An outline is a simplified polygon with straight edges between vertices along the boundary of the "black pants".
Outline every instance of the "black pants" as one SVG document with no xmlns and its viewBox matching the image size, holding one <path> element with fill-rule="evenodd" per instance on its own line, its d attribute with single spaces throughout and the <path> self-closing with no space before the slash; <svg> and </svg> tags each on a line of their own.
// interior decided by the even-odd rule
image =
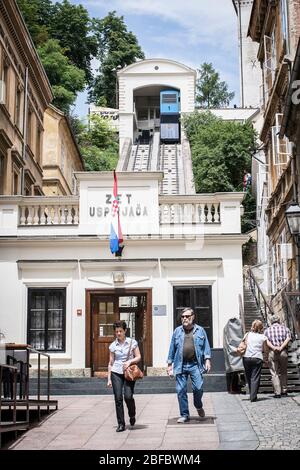
<svg viewBox="0 0 300 470">
<path fill-rule="evenodd" d="M 246 378 L 249 386 L 250 394 L 250 400 L 256 400 L 260 382 L 261 373 L 263 362 L 261 359 L 257 358 L 244 357 L 243 360 Z"/>
<path fill-rule="evenodd" d="M 116 411 L 118 425 L 125 425 L 124 411 L 123 400 L 123 387 L 124 389 L 124 397 L 128 410 L 129 417 L 135 417 L 136 412 L 135 403 L 133 396 L 134 391 L 135 381 L 126 381 L 124 375 L 113 372 L 112 371 L 111 376 L 112 385 L 114 394 Z"/>
</svg>

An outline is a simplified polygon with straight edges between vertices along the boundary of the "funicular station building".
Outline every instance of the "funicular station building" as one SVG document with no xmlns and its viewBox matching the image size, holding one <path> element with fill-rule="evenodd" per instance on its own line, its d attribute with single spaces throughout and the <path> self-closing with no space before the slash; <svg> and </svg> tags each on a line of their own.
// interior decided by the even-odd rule
<svg viewBox="0 0 300 470">
<path fill-rule="evenodd" d="M 159 375 L 165 371 L 169 343 L 173 330 L 178 325 L 181 308 L 189 306 L 195 310 L 197 322 L 206 329 L 214 354 L 221 351 L 223 346 L 223 329 L 229 318 L 239 317 L 239 304 L 243 291 L 242 264 L 242 246 L 246 238 L 241 233 L 241 207 L 243 193 L 196 194 L 193 179 L 190 145 L 181 126 L 180 116 L 194 111 L 195 84 L 196 72 L 185 65 L 167 59 L 151 59 L 138 62 L 119 71 L 119 124 L 120 154 L 117 169 L 120 216 L 124 240 L 123 257 L 115 257 L 110 252 L 109 241 L 112 207 L 113 176 L 112 172 L 77 172 L 78 195 L 57 197 L 39 196 L 0 196 L 0 277 L 1 281 L 0 308 L 1 329 L 7 342 L 26 343 L 50 354 L 53 375 L 76 376 L 93 376 L 108 369 L 108 345 L 113 339 L 112 323 L 120 318 L 128 323 L 129 334 L 139 340 L 145 373 Z"/>
</svg>

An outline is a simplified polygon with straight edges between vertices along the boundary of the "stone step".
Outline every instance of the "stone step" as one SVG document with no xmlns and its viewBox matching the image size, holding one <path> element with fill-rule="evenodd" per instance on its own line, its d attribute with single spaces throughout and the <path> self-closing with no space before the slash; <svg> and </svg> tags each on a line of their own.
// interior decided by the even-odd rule
<svg viewBox="0 0 300 470">
<path fill-rule="evenodd" d="M 52 378 L 50 384 L 50 389 L 51 395 L 78 395 L 97 394 L 102 395 L 110 394 L 111 390 L 107 389 L 106 383 L 106 379 L 96 378 Z M 135 389 L 135 393 L 146 394 L 175 393 L 175 379 L 171 379 L 168 377 L 146 377 L 142 380 L 136 382 Z M 210 374 L 204 376 L 204 391 L 211 392 L 219 392 L 227 390 L 226 381 L 226 376 L 223 372 L 219 374 Z M 33 395 L 37 393 L 37 379 L 30 379 L 30 394 Z M 46 382 L 45 380 L 41 382 L 41 394 L 46 394 Z M 188 390 L 191 391 L 191 384 L 189 380 L 189 386 Z"/>
</svg>

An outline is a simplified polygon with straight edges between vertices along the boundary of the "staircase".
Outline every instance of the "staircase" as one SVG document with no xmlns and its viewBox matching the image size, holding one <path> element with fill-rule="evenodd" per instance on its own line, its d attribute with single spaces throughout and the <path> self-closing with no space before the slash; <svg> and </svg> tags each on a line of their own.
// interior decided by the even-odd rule
<svg viewBox="0 0 300 470">
<path fill-rule="evenodd" d="M 70 378 L 63 377 L 59 378 L 51 378 L 50 387 L 51 396 L 62 395 L 112 395 L 112 389 L 107 389 L 107 379 L 94 377 L 76 377 Z M 135 394 L 152 394 L 175 393 L 175 379 L 172 379 L 167 376 L 146 376 L 141 380 L 136 382 L 135 389 Z M 226 391 L 226 382 L 224 373 L 213 373 L 204 376 L 204 391 L 209 392 L 215 392 Z M 37 394 L 37 378 L 30 378 L 30 395 Z M 46 395 L 47 391 L 47 378 L 41 378 L 41 395 Z M 188 391 L 192 391 L 190 382 L 189 380 Z"/>
<path fill-rule="evenodd" d="M 246 331 L 250 331 L 252 322 L 256 319 L 260 320 L 265 324 L 263 317 L 250 287 L 244 284 L 244 305 L 245 327 Z M 289 348 L 288 359 L 288 392 L 296 392 L 300 391 L 300 383 L 299 366 L 293 363 L 292 358 L 292 353 Z M 273 393 L 273 390 L 271 376 L 268 366 L 263 366 L 261 377 L 259 392 L 262 393 Z"/>
</svg>

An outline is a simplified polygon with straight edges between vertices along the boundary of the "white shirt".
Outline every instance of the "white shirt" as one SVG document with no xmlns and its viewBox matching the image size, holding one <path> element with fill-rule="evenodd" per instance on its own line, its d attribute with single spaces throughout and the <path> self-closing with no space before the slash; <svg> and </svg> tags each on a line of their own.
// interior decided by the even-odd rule
<svg viewBox="0 0 300 470">
<path fill-rule="evenodd" d="M 139 345 L 135 339 L 126 337 L 124 343 L 119 343 L 118 338 L 110 344 L 109 349 L 111 353 L 114 353 L 114 362 L 111 371 L 119 374 L 123 374 L 123 365 L 126 361 L 131 341 L 132 340 L 131 348 L 130 353 L 128 360 L 133 359 L 134 357 L 133 350 Z"/>
<path fill-rule="evenodd" d="M 247 346 L 246 352 L 244 356 L 245 357 L 257 358 L 263 360 L 263 345 L 267 338 L 264 334 L 249 332 L 246 338 L 246 342 Z"/>
</svg>

